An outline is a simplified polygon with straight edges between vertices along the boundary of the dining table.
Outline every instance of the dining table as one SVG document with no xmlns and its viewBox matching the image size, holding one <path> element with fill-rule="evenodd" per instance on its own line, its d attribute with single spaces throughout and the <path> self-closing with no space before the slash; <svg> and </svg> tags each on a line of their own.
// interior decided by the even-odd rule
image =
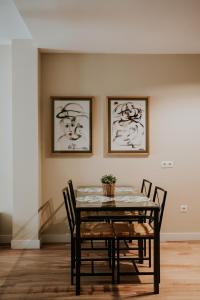
<svg viewBox="0 0 200 300">
<path fill-rule="evenodd" d="M 76 190 L 76 262 L 75 266 L 76 276 L 76 295 L 80 295 L 81 282 L 80 281 L 81 244 L 80 231 L 80 224 L 85 221 L 82 216 L 86 212 L 94 213 L 94 218 L 96 217 L 98 222 L 98 211 L 102 215 L 103 212 L 105 212 L 107 218 L 112 217 L 114 212 L 115 216 L 119 215 L 119 219 L 122 214 L 120 212 L 136 212 L 137 218 L 140 216 L 140 212 L 145 214 L 148 212 L 153 216 L 154 228 L 153 251 L 153 271 L 152 273 L 153 277 L 154 293 L 159 295 L 160 271 L 160 241 L 159 218 L 159 213 L 160 209 L 159 205 L 139 192 L 132 186 L 116 186 L 114 196 L 108 197 L 103 195 L 103 188 L 100 186 L 88 186 L 78 186 Z M 130 214 L 128 213 L 123 216 L 124 220 L 130 221 Z"/>
</svg>

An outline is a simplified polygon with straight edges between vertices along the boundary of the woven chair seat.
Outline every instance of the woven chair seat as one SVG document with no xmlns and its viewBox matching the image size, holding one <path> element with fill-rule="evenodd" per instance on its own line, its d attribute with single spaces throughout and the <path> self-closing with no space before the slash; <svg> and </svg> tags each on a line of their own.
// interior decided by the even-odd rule
<svg viewBox="0 0 200 300">
<path fill-rule="evenodd" d="M 154 236 L 154 231 L 152 227 L 147 223 L 131 223 L 131 224 L 123 222 L 124 223 L 114 223 L 113 228 L 114 226 L 114 231 L 117 238 L 122 238 L 120 237 L 129 238 L 140 237 L 149 238 Z"/>
<path fill-rule="evenodd" d="M 125 222 L 121 222 L 123 223 L 115 223 L 113 224 L 114 232 L 117 238 L 118 237 L 130 237 L 130 224 Z"/>
<path fill-rule="evenodd" d="M 98 238 L 107 239 L 105 238 L 111 239 L 109 238 L 114 238 L 115 234 L 114 236 L 113 226 L 111 224 L 98 222 L 99 223 L 91 222 L 83 222 L 82 224 L 81 222 L 80 233 L 81 238 L 86 238 L 91 239 Z M 74 233 L 74 238 L 76 235 L 76 233 Z"/>
</svg>

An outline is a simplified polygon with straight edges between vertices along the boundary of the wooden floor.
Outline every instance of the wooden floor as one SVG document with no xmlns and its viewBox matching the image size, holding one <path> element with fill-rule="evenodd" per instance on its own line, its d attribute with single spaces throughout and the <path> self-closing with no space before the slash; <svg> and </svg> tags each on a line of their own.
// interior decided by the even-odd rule
<svg viewBox="0 0 200 300">
<path fill-rule="evenodd" d="M 71 300 L 78 299 L 91 300 L 89 299 L 98 300 L 103 299 L 107 300 L 116 299 L 143 299 L 150 300 L 154 299 L 159 300 L 200 300 L 200 241 L 196 242 L 172 242 L 162 243 L 161 248 L 161 274 L 160 295 L 152 295 L 153 286 L 152 283 L 152 277 L 128 278 L 119 285 L 109 285 L 109 278 L 98 279 L 100 277 L 85 278 L 82 283 L 82 287 L 81 296 L 75 296 L 74 287 L 70 285 L 70 269 L 69 246 L 63 245 L 49 245 L 45 246 L 40 250 L 11 250 L 5 246 L 0 248 L 0 299 L 11 300 L 47 299 L 48 300 L 54 299 L 58 300 L 65 299 Z"/>
</svg>

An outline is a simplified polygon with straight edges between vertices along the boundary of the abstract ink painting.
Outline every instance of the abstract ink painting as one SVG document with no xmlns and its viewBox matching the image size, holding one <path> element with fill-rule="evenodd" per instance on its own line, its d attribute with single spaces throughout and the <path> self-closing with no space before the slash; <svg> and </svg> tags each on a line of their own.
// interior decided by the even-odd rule
<svg viewBox="0 0 200 300">
<path fill-rule="evenodd" d="M 76 153 L 92 153 L 92 97 L 51 97 L 53 102 L 53 140 L 52 138 L 53 144 L 53 152 Z"/>
<path fill-rule="evenodd" d="M 148 154 L 149 149 L 148 142 L 148 97 L 108 97 L 108 153 L 119 154 L 125 153 L 126 154 Z"/>
</svg>

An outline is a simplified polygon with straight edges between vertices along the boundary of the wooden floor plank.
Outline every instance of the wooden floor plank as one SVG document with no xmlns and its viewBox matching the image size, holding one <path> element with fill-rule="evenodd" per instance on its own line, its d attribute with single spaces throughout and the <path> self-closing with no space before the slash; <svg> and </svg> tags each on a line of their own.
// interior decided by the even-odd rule
<svg viewBox="0 0 200 300">
<path fill-rule="evenodd" d="M 69 246 L 63 245 L 46 245 L 40 250 L 12 250 L 7 247 L 0 247 L 0 300 L 32 300 L 53 299 L 60 300 L 65 299 L 72 300 L 76 299 L 89 300 L 93 300 L 130 299 L 137 298 L 141 300 L 146 299 L 150 300 L 154 299 L 159 300 L 200 300 L 200 241 L 189 242 L 166 242 L 161 244 L 161 274 L 160 295 L 152 295 L 153 285 L 153 281 L 151 276 L 141 276 L 138 278 L 129 276 L 123 279 L 121 285 L 111 285 L 109 276 L 104 278 L 95 277 L 83 278 L 82 285 L 81 296 L 75 296 L 75 287 L 70 285 L 70 263 Z"/>
</svg>

